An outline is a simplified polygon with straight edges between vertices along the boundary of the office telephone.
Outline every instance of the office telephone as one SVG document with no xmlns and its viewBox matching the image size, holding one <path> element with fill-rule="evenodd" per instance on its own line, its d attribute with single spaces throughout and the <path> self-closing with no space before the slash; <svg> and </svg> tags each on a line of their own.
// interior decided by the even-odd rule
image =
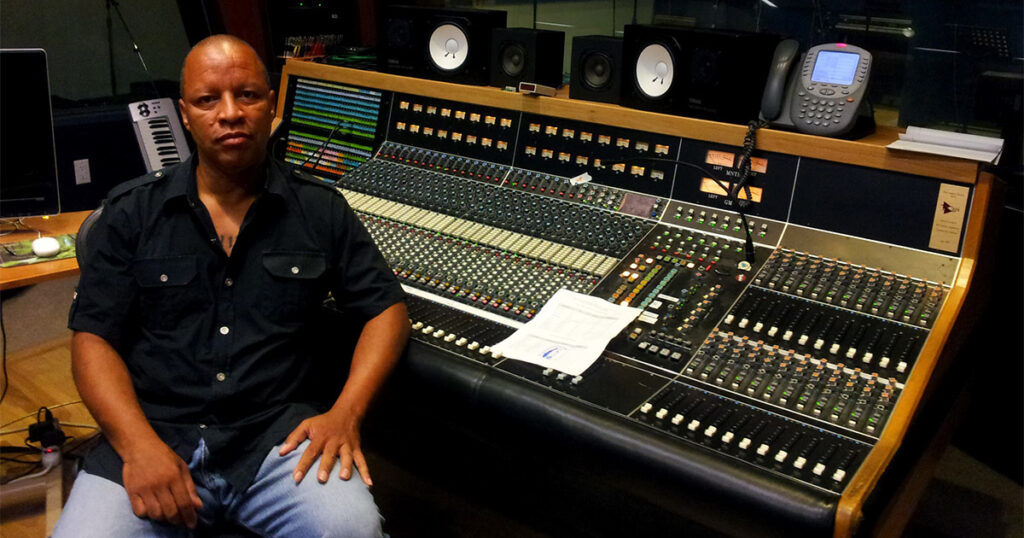
<svg viewBox="0 0 1024 538">
<path fill-rule="evenodd" d="M 866 112 L 865 101 L 872 60 L 871 54 L 864 49 L 844 43 L 821 44 L 811 48 L 803 55 L 799 55 L 799 42 L 788 38 L 777 46 L 762 99 L 761 118 L 775 127 L 789 128 L 804 133 L 834 137 L 849 135 L 855 127 L 873 126 L 873 121 Z"/>
</svg>

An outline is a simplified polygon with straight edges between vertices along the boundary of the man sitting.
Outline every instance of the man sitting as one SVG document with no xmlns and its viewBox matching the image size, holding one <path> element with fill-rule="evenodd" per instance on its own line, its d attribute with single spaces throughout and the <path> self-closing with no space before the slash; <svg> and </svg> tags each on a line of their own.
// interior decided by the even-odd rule
<svg viewBox="0 0 1024 538">
<path fill-rule="evenodd" d="M 409 331 L 402 290 L 353 211 L 336 191 L 317 182 L 305 180 L 266 156 L 275 103 L 265 67 L 250 46 L 231 36 L 213 36 L 197 44 L 186 57 L 182 71 L 181 116 L 196 143 L 196 155 L 180 165 L 133 180 L 113 189 L 90 236 L 90 246 L 70 314 L 73 374 L 81 396 L 105 434 L 102 442 L 88 455 L 55 531 L 55 537 L 182 536 L 198 524 L 231 520 L 265 536 L 380 536 L 380 517 L 368 488 L 372 483 L 360 445 L 360 424 L 370 402 L 399 358 Z M 315 375 L 309 324 L 329 291 L 343 310 L 366 321 L 353 353 L 348 378 L 331 409 L 320 414 L 308 392 L 308 380 Z M 318 458 L 315 480 L 304 479 Z"/>
</svg>

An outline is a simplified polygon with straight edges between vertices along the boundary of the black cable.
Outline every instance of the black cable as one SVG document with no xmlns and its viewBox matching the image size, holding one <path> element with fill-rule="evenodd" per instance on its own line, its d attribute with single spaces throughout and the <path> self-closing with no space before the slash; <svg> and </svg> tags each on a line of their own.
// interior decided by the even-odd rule
<svg viewBox="0 0 1024 538">
<path fill-rule="evenodd" d="M 335 134 L 343 125 L 347 125 L 351 126 L 351 123 L 341 119 L 330 132 L 318 149 L 308 155 L 304 161 L 299 166 L 299 170 L 305 170 L 305 167 L 309 162 L 313 155 L 317 155 L 317 159 L 312 168 L 315 171 L 322 160 L 324 152 Z"/>
<path fill-rule="evenodd" d="M 28 470 L 18 475 L 2 481 L 0 485 L 5 485 L 9 483 L 29 475 L 36 471 L 36 469 L 42 465 L 41 461 L 31 466 Z"/>
<path fill-rule="evenodd" d="M 652 157 L 636 157 L 619 161 L 615 164 L 624 164 L 630 162 L 664 162 L 689 167 L 697 170 L 704 174 L 718 185 L 736 205 L 745 234 L 745 260 L 752 264 L 755 262 L 755 249 L 751 230 L 748 224 L 746 212 L 751 203 L 752 196 L 749 183 L 750 177 L 750 161 L 752 153 L 756 145 L 756 133 L 758 129 L 768 125 L 766 121 L 750 121 L 744 140 L 743 149 L 737 166 L 740 171 L 740 176 L 732 188 L 725 182 L 705 167 L 688 162 L 673 159 Z M 745 199 L 738 196 L 741 191 L 746 195 Z"/>
<path fill-rule="evenodd" d="M 8 462 L 26 464 L 37 464 L 41 463 L 41 460 L 24 460 L 16 458 L 8 457 L 4 456 L 0 456 L 0 461 L 4 461 Z M 38 450 L 34 451 L 38 453 Z"/>
<path fill-rule="evenodd" d="M 113 36 L 111 12 L 111 0 L 106 0 L 106 15 L 105 19 L 107 32 L 108 44 L 108 56 L 111 91 L 112 95 L 117 95 L 117 83 L 114 57 Z"/>
<path fill-rule="evenodd" d="M 747 132 L 744 138 L 744 145 L 739 164 L 740 176 L 732 195 L 736 203 L 743 227 L 746 231 L 745 253 L 748 262 L 753 264 L 755 259 L 755 251 L 751 231 L 748 225 L 746 213 L 751 204 L 752 196 L 749 183 L 751 168 L 751 157 L 756 144 L 757 130 L 769 124 L 763 120 L 757 120 L 749 123 Z M 744 200 L 738 197 L 738 193 L 742 190 L 746 196 Z"/>
<path fill-rule="evenodd" d="M 133 49 L 141 64 L 157 97 L 161 97 L 160 93 L 153 76 L 144 60 L 140 49 L 119 7 L 117 0 L 108 0 L 109 4 L 113 6 L 131 42 Z"/>
<path fill-rule="evenodd" d="M 33 447 L 26 447 L 7 445 L 0 445 L 0 454 L 7 453 L 17 453 L 15 454 L 34 453 L 39 451 Z"/>
</svg>

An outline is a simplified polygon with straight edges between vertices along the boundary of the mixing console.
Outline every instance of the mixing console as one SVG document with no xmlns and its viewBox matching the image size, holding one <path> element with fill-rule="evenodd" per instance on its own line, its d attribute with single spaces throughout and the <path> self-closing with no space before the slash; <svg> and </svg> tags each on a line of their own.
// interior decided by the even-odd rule
<svg viewBox="0 0 1024 538">
<path fill-rule="evenodd" d="M 678 372 L 744 289 L 769 251 L 759 248 L 756 252 L 754 265 L 745 260 L 742 241 L 711 235 L 673 226 L 658 225 L 653 232 L 627 256 L 610 277 L 604 280 L 594 294 L 612 301 L 641 308 L 643 312 L 609 348 L 614 351 L 673 371 Z"/>
<path fill-rule="evenodd" d="M 654 224 L 630 215 L 585 204 L 577 191 L 572 193 L 575 199 L 571 201 L 535 193 L 509 183 L 507 167 L 481 161 L 459 158 L 420 149 L 387 145 L 381 152 L 383 159 L 394 158 L 398 163 L 377 159 L 340 178 L 338 184 L 344 188 L 446 214 L 462 220 L 470 220 L 573 247 L 581 248 L 620 258 Z M 542 186 L 545 190 L 553 187 L 545 182 Z"/>
<path fill-rule="evenodd" d="M 288 82 L 294 90 L 285 159 L 320 172 L 346 197 L 406 290 L 414 340 L 432 351 L 427 360 L 439 373 L 462 364 L 484 369 L 495 383 L 512 383 L 547 403 L 533 409 L 530 421 L 571 408 L 590 423 L 625 429 L 633 451 L 648 442 L 659 466 L 666 449 L 686 461 L 700 461 L 738 482 L 760 484 L 765 476 L 794 496 L 792 518 L 805 517 L 798 507 L 805 501 L 831 510 L 886 428 L 951 289 L 958 258 L 940 250 L 923 249 L 919 237 L 881 246 L 875 230 L 865 225 L 864 240 L 849 236 L 850 223 L 870 222 L 870 215 L 854 214 L 832 232 L 825 213 L 796 206 L 800 193 L 819 178 L 802 175 L 800 159 L 787 155 L 755 154 L 752 198 L 745 225 L 721 186 L 737 176 L 735 148 L 584 122 L 405 94 L 393 94 L 300 79 Z M 582 376 L 504 358 L 492 347 L 531 319 L 560 288 L 639 308 L 641 312 Z M 921 214 L 932 210 L 938 181 L 858 168 L 848 181 L 863 181 L 884 198 L 898 194 Z M 342 147 L 325 138 L 339 125 L 350 127 L 348 136 L 376 140 L 372 152 L 337 154 Z M 701 466 L 685 465 L 674 469 L 690 487 L 711 487 L 717 480 L 701 476 Z M 373 136 L 350 123 L 353 112 L 378 121 Z M 589 183 L 569 180 L 585 171 L 594 178 Z M 339 107 L 330 116 L 316 115 L 318 108 Z M 755 243 L 752 257 L 744 246 L 748 236 Z M 677 167 L 677 158 L 700 166 Z M 335 126 L 326 118 L 347 117 Z"/>
<path fill-rule="evenodd" d="M 673 382 L 657 393 L 640 407 L 634 417 L 659 429 L 770 471 L 833 491 L 840 491 L 850 473 L 862 460 L 868 449 L 867 444 L 772 413 L 767 413 L 758 408 L 678 382 Z"/>
</svg>

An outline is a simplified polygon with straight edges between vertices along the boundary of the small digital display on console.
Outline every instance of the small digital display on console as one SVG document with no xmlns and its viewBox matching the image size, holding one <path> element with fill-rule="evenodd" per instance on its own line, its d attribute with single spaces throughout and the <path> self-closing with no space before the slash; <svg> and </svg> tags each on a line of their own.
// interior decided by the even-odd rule
<svg viewBox="0 0 1024 538">
<path fill-rule="evenodd" d="M 860 55 L 855 53 L 828 51 L 818 51 L 811 77 L 811 81 L 816 83 L 848 85 L 853 82 L 860 60 Z"/>
<path fill-rule="evenodd" d="M 700 191 L 709 194 L 724 196 L 729 196 L 719 183 L 710 178 L 704 177 L 701 182 Z M 761 187 L 749 187 L 751 201 L 757 203 L 761 202 L 763 191 Z M 742 189 L 737 193 L 737 197 L 742 200 L 747 199 L 746 189 Z M 732 190 L 732 184 L 727 182 L 724 184 Z"/>
</svg>

